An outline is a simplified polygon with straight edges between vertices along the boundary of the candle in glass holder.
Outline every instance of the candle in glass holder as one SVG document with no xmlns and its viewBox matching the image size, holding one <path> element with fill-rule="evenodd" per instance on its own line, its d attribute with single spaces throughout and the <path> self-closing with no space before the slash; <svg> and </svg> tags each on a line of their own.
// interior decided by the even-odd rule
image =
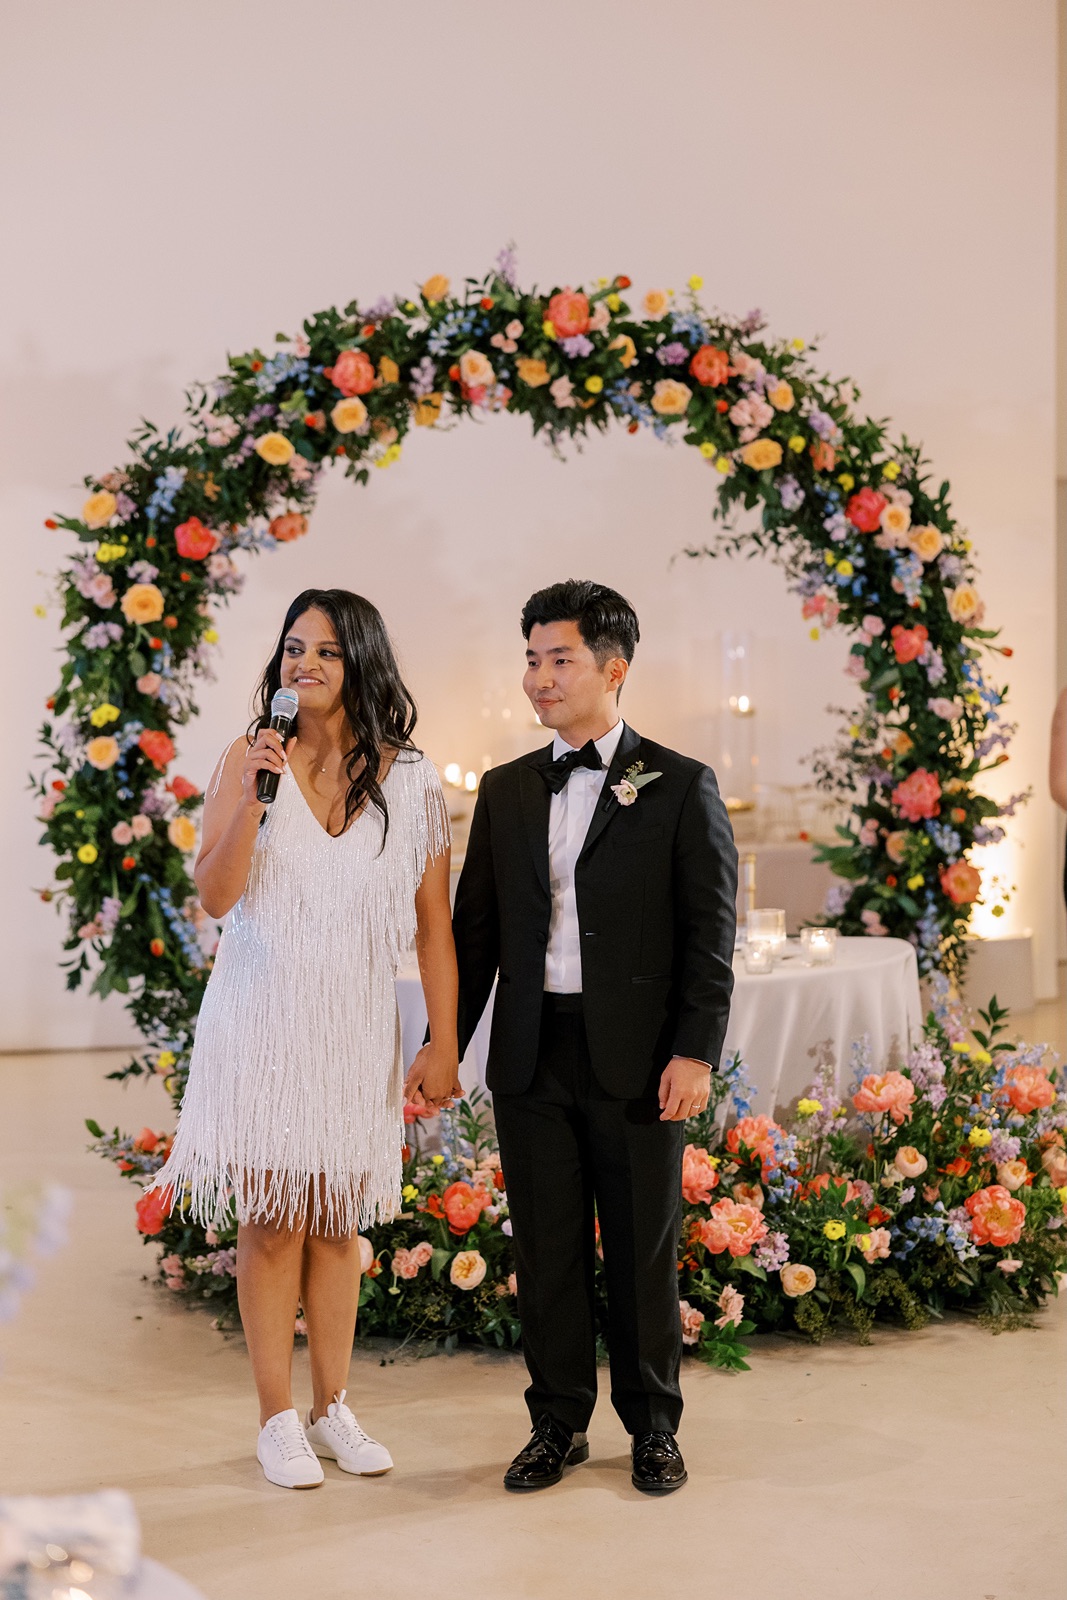
<svg viewBox="0 0 1067 1600">
<path fill-rule="evenodd" d="M 804 962 L 809 966 L 831 965 L 835 962 L 837 934 L 837 929 L 822 927 L 807 927 L 801 930 L 801 943 Z"/>
<path fill-rule="evenodd" d="M 746 935 L 748 939 L 770 942 L 772 949 L 773 959 L 778 960 L 786 949 L 786 915 L 784 909 L 776 908 L 748 910 L 746 917 Z"/>
<path fill-rule="evenodd" d="M 768 939 L 748 937 L 743 948 L 745 971 L 752 974 L 769 974 L 773 972 L 775 961 L 775 947 L 772 941 Z"/>
</svg>

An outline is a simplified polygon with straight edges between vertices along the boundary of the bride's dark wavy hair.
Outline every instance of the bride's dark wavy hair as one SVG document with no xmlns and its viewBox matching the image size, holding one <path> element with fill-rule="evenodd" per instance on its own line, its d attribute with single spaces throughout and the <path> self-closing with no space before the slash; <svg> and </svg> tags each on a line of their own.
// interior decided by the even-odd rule
<svg viewBox="0 0 1067 1600">
<path fill-rule="evenodd" d="M 411 737 L 417 721 L 417 707 L 402 679 L 391 641 L 379 610 L 365 598 L 344 589 L 307 589 L 297 596 L 288 608 L 274 652 L 267 664 L 256 693 L 257 711 L 249 730 L 250 735 L 269 725 L 271 700 L 281 684 L 281 669 L 285 640 L 299 617 L 312 608 L 321 611 L 332 623 L 343 658 L 342 702 L 355 744 L 344 754 L 349 783 L 345 806 L 345 829 L 364 806 L 370 803 L 382 814 L 385 836 L 389 825 L 388 806 L 379 780 L 384 750 L 414 750 Z"/>
</svg>

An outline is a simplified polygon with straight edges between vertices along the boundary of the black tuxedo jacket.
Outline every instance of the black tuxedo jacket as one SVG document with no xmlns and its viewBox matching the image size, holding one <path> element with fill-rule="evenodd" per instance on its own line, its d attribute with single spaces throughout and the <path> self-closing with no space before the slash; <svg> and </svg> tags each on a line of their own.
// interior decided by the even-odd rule
<svg viewBox="0 0 1067 1600">
<path fill-rule="evenodd" d="M 634 1098 L 653 1093 L 666 1062 L 676 1054 L 719 1065 L 732 992 L 737 856 L 730 823 L 711 768 L 638 736 L 627 725 L 612 760 L 576 867 L 575 888 L 581 937 L 583 1009 L 593 1072 L 604 1090 L 617 1097 Z M 454 926 L 460 979 L 459 1044 L 464 1053 L 497 979 L 487 1076 L 493 1092 L 520 1093 L 529 1087 L 536 1069 L 551 909 L 548 850 L 550 793 L 538 768 L 551 760 L 552 745 L 486 773 L 481 783 L 455 903 Z M 637 761 L 662 776 L 640 788 L 635 804 L 624 808 L 611 789 Z"/>
</svg>

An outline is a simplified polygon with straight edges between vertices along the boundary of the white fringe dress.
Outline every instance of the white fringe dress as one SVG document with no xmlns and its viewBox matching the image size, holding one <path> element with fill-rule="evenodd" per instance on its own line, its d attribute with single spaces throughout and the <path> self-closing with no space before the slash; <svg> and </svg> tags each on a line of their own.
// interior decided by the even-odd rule
<svg viewBox="0 0 1067 1600">
<path fill-rule="evenodd" d="M 175 1206 L 206 1226 L 219 1225 L 231 1201 L 240 1221 L 266 1221 L 342 1234 L 394 1215 L 398 1204 L 403 1136 L 400 1030 L 393 978 L 415 934 L 415 895 L 429 858 L 441 855 L 450 840 L 449 819 L 435 768 L 421 753 L 400 752 L 382 783 L 390 820 L 383 849 L 383 819 L 369 804 L 342 835 L 330 836 L 313 814 L 291 770 L 284 773 L 257 838 L 245 892 L 227 916 L 197 1023 L 189 1075 L 171 1154 L 151 1187 L 173 1190 Z"/>
</svg>

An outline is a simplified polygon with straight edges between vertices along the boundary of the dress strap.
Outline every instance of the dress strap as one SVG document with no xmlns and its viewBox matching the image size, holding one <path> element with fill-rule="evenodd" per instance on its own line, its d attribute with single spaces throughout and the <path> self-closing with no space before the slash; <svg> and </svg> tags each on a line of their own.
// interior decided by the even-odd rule
<svg viewBox="0 0 1067 1600">
<path fill-rule="evenodd" d="M 235 744 L 239 743 L 239 738 L 246 737 L 242 735 L 235 739 L 228 745 L 220 758 L 209 782 L 209 795 L 212 799 L 217 796 L 225 766 L 228 757 Z"/>
</svg>

